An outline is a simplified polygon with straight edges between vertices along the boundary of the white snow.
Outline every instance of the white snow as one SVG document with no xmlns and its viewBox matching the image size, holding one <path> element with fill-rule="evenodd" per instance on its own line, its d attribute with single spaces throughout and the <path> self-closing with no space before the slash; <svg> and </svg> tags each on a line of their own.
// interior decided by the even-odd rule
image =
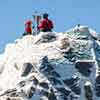
<svg viewBox="0 0 100 100">
<path fill-rule="evenodd" d="M 67 35 L 66 35 L 62 33 L 53 33 L 51 34 L 55 34 L 57 38 L 57 40 L 52 42 L 42 43 L 36 44 L 36 42 L 40 39 L 43 34 L 47 34 L 46 33 L 42 33 L 36 36 L 29 35 L 25 36 L 22 38 L 15 40 L 15 43 L 8 44 L 5 49 L 5 50 L 4 54 L 0 56 L 0 93 L 7 90 L 7 89 L 11 89 L 15 87 L 16 87 L 17 83 L 22 79 L 21 76 L 22 71 L 22 67 L 24 63 L 29 62 L 33 64 L 33 65 L 39 63 L 40 58 L 46 55 L 47 55 L 49 59 L 63 59 L 63 57 L 60 47 L 62 46 L 61 41 L 63 38 L 67 37 Z M 93 56 L 91 51 L 92 45 L 92 41 L 90 40 L 75 40 L 68 36 L 70 43 L 71 43 L 70 46 L 74 48 L 75 52 L 77 51 L 78 53 L 79 51 L 82 52 L 89 53 L 89 55 Z M 59 73 L 60 73 L 63 79 L 65 78 L 65 76 L 68 78 L 72 76 L 77 73 L 78 73 L 77 71 L 74 67 L 74 63 L 68 63 L 67 60 L 65 64 L 56 62 L 55 66 L 55 70 Z M 86 80 L 94 80 L 95 76 L 95 71 L 96 69 L 94 68 L 93 74 L 87 79 Z M 34 95 L 31 100 L 40 100 L 40 97 L 36 95 Z M 85 27 L 81 26 L 80 28 L 83 33 L 84 29 L 86 32 L 88 29 L 88 27 Z M 35 74 L 36 78 L 37 76 L 39 80 L 43 80 L 40 78 L 44 77 L 42 75 L 40 76 L 37 74 Z M 80 46 L 83 45 L 85 47 L 81 47 L 81 49 L 80 50 L 78 46 Z M 87 81 L 86 85 L 92 84 L 88 82 Z M 88 60 L 96 60 L 92 58 L 93 59 L 85 59 Z M 85 82 L 85 78 L 84 76 L 83 79 Z M 59 69 L 58 67 L 57 63 L 58 65 L 59 63 Z M 0 100 L 4 100 L 2 99 L 0 98 Z M 29 86 L 25 87 L 28 88 L 28 87 Z M 82 97 L 84 97 L 83 94 Z M 46 80 L 45 77 L 44 79 Z M 84 83 L 83 81 L 82 84 Z M 84 100 L 86 99 L 81 99 Z M 81 45 L 79 45 L 80 43 Z M 93 82 L 94 84 L 94 81 Z"/>
</svg>

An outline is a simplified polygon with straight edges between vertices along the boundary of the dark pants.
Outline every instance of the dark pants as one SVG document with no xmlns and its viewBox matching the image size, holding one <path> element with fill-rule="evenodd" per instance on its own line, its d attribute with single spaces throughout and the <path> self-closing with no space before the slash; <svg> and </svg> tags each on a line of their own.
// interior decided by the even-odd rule
<svg viewBox="0 0 100 100">
<path fill-rule="evenodd" d="M 23 33 L 23 36 L 28 35 L 32 35 L 32 33 Z"/>
<path fill-rule="evenodd" d="M 46 29 L 42 30 L 39 31 L 43 32 L 52 32 L 52 30 L 50 29 Z"/>
</svg>

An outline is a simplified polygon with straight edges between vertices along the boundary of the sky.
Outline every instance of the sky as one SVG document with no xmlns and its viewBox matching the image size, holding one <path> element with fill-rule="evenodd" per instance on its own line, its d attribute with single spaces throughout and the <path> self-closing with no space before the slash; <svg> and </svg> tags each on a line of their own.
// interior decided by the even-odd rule
<svg viewBox="0 0 100 100">
<path fill-rule="evenodd" d="M 63 32 L 73 27 L 77 24 L 79 23 L 82 25 L 87 25 L 92 28 L 96 30 L 98 32 L 100 32 L 100 0 L 0 0 L 0 53 L 3 53 L 7 43 L 13 43 L 17 38 L 21 38 L 24 31 L 24 24 L 25 20 L 29 19 L 33 20 L 32 16 L 36 10 L 40 14 L 47 12 L 49 13 L 49 17 L 52 21 L 53 19 L 54 27 L 54 31 L 59 32 Z"/>
</svg>

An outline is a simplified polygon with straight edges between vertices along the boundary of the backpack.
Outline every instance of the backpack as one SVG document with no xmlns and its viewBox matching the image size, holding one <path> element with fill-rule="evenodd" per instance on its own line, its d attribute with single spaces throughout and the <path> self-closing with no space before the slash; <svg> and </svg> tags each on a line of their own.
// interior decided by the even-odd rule
<svg viewBox="0 0 100 100">
<path fill-rule="evenodd" d="M 46 30 L 51 31 L 52 27 L 53 29 L 53 24 L 51 20 L 46 20 L 45 29 Z"/>
</svg>

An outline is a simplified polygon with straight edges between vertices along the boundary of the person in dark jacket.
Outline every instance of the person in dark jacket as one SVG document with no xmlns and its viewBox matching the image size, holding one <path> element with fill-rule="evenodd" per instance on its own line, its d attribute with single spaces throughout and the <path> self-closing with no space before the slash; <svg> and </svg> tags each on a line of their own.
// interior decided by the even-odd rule
<svg viewBox="0 0 100 100">
<path fill-rule="evenodd" d="M 52 31 L 53 27 L 53 22 L 49 19 L 48 18 L 48 14 L 46 13 L 43 14 L 43 19 L 38 26 L 39 31 L 46 32 Z"/>
</svg>

